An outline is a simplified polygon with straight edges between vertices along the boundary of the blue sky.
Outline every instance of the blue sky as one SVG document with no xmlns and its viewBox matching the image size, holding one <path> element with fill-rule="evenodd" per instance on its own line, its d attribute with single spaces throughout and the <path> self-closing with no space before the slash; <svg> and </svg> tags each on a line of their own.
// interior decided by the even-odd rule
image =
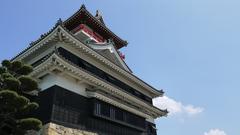
<svg viewBox="0 0 240 135">
<path fill-rule="evenodd" d="M 81 4 L 84 3 L 89 11 L 93 13 L 98 9 L 102 12 L 106 25 L 114 32 L 121 37 L 129 42 L 128 46 L 121 50 L 126 56 L 126 62 L 136 75 L 155 87 L 159 89 L 164 89 L 166 97 L 155 100 L 160 107 L 170 107 L 171 114 L 165 118 L 161 118 L 156 121 L 159 135 L 239 135 L 240 111 L 239 103 L 240 101 L 240 64 L 239 60 L 240 56 L 240 1 L 236 0 L 130 0 L 120 0 L 116 1 L 104 0 L 99 1 L 93 0 L 87 0 L 83 1 L 79 0 L 37 0 L 23 0 L 19 1 L 7 0 L 2 0 L 0 6 L 0 27 L 1 31 L 0 36 L 0 60 L 5 59 L 9 59 L 28 46 L 30 42 L 36 40 L 39 36 L 53 27 L 58 18 L 65 19 L 79 9 Z"/>
</svg>

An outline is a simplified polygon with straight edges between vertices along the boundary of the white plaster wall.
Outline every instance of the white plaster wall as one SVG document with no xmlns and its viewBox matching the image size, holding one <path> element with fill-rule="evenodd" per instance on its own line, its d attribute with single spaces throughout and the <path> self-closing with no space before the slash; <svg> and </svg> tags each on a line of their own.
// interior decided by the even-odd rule
<svg viewBox="0 0 240 135">
<path fill-rule="evenodd" d="M 41 90 L 42 91 L 46 90 L 46 89 L 51 87 L 55 85 L 62 87 L 68 90 L 85 97 L 88 97 L 86 92 L 86 88 L 90 87 L 89 86 L 89 85 L 80 81 L 78 81 L 75 79 L 71 77 L 66 74 L 61 73 L 59 74 L 49 73 L 43 77 L 39 83 L 39 87 Z M 154 119 L 153 118 L 145 117 L 148 122 L 154 123 Z"/>
<path fill-rule="evenodd" d="M 74 48 L 72 47 L 68 44 L 60 42 L 56 42 L 58 43 L 53 43 L 46 45 L 38 51 L 31 55 L 25 58 L 24 61 L 25 62 L 28 64 L 31 64 L 43 57 L 45 56 L 54 50 L 55 46 L 60 47 L 60 46 L 70 51 L 74 54 L 85 60 L 101 69 L 106 72 L 117 78 L 122 81 L 138 90 L 143 93 L 151 97 L 151 96 L 147 90 L 146 92 L 146 89 L 140 86 L 136 83 L 133 81 L 131 81 L 127 78 L 114 71 L 109 67 L 98 61 L 97 61 L 91 57 L 90 57 L 84 53 L 80 52 Z"/>
<path fill-rule="evenodd" d="M 117 73 L 107 66 L 102 63 L 99 63 L 101 62 L 95 60 L 84 53 L 80 52 L 74 48 L 67 44 L 65 44 L 59 43 L 58 46 L 59 48 L 60 46 L 66 49 L 72 53 L 85 60 L 99 68 L 104 71 L 115 77 L 129 85 L 143 93 L 149 96 L 150 97 L 151 97 L 150 93 L 144 88 L 140 86 L 136 83 L 132 81 L 131 81 L 127 78 L 122 75 L 121 75 L 118 73 Z"/>
<path fill-rule="evenodd" d="M 41 91 L 46 89 L 50 87 L 55 85 L 56 81 L 56 78 L 52 75 L 49 74 L 45 76 L 39 83 L 39 87 L 41 90 Z"/>
<path fill-rule="evenodd" d="M 46 90 L 46 89 L 55 85 L 57 85 L 66 89 L 68 89 L 68 90 L 83 96 L 87 97 L 87 95 L 85 89 L 87 88 L 87 84 L 77 82 L 77 81 L 73 79 L 66 76 L 59 75 L 53 74 L 49 74 L 43 78 L 40 82 L 39 84 L 39 88 L 42 90 Z"/>
</svg>

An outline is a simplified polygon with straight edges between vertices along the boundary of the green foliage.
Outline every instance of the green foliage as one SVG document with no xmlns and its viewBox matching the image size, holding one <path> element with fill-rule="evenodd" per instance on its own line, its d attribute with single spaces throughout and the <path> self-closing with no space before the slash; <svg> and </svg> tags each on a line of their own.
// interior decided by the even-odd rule
<svg viewBox="0 0 240 135">
<path fill-rule="evenodd" d="M 39 106 L 37 103 L 33 102 L 31 103 L 30 103 L 26 106 L 24 108 L 24 112 L 28 112 L 32 110 L 36 110 Z"/>
<path fill-rule="evenodd" d="M 25 118 L 27 119 L 22 119 L 17 123 L 19 123 L 19 127 L 22 129 L 29 130 L 40 130 L 41 128 L 41 121 L 37 120 L 39 119 L 31 118 Z"/>
<path fill-rule="evenodd" d="M 3 79 L 9 78 L 13 78 L 13 75 L 9 73 L 5 72 L 7 73 L 2 73 L 2 75 L 1 75 Z"/>
<path fill-rule="evenodd" d="M 13 77 L 10 77 L 3 79 L 4 87 L 2 88 L 7 89 L 8 89 L 16 91 L 19 89 L 20 85 L 20 81 L 17 79 Z"/>
<path fill-rule="evenodd" d="M 23 66 L 17 71 L 15 71 L 19 74 L 23 75 L 27 75 L 33 71 L 33 68 L 31 66 L 25 65 Z"/>
<path fill-rule="evenodd" d="M 11 70 L 16 72 L 17 71 L 22 68 L 23 65 L 22 62 L 18 61 L 15 61 L 11 63 Z"/>
<path fill-rule="evenodd" d="M 22 96 L 21 97 L 18 93 L 11 90 L 3 90 L 1 91 L 0 92 L 0 113 L 6 112 L 10 113 L 14 113 L 19 111 L 23 109 L 21 108 L 25 108 L 24 107 L 29 105 L 29 99 L 25 98 L 27 97 Z"/>
<path fill-rule="evenodd" d="M 16 110 L 15 108 L 19 107 L 15 104 L 17 103 L 16 100 L 18 98 L 18 94 L 16 92 L 9 90 L 2 90 L 4 91 L 0 91 L 0 113 L 2 113 L 9 112 L 7 113 L 15 112 Z"/>
<path fill-rule="evenodd" d="M 8 60 L 3 60 L 2 62 L 2 66 L 7 68 L 11 68 L 11 62 Z"/>
<path fill-rule="evenodd" d="M 18 94 L 16 92 L 9 90 L 3 90 L 5 91 L 0 91 L 0 99 L 2 100 L 3 99 L 7 99 L 12 98 L 13 100 L 15 96 L 16 98 Z"/>
<path fill-rule="evenodd" d="M 17 105 L 19 109 L 24 108 L 25 105 L 26 107 L 29 103 L 31 101 L 27 98 L 23 96 L 17 96 L 19 97 L 15 100 L 17 101 L 16 105 Z"/>
<path fill-rule="evenodd" d="M 0 74 L 6 73 L 6 71 L 7 71 L 5 67 L 0 67 Z"/>
<path fill-rule="evenodd" d="M 39 106 L 37 103 L 31 102 L 33 103 L 30 103 L 26 105 L 22 108 L 20 109 L 21 115 L 23 115 L 27 114 L 32 111 L 37 109 Z"/>
<path fill-rule="evenodd" d="M 34 90 L 37 90 L 38 88 L 37 82 L 27 75 L 33 71 L 31 70 L 33 70 L 31 66 L 25 65 L 21 62 L 17 61 L 11 62 L 7 60 L 3 60 L 5 61 L 2 61 L 2 66 L 0 66 L 0 135 L 9 135 L 7 134 L 16 135 L 23 135 L 25 134 L 27 130 L 34 130 L 38 131 L 41 128 L 42 124 L 40 120 L 34 118 L 30 118 L 28 117 L 30 113 L 34 110 L 36 110 L 39 106 L 36 102 L 31 102 L 28 98 L 24 96 L 26 92 L 30 92 Z"/>
<path fill-rule="evenodd" d="M 29 77 L 25 76 L 21 76 L 19 79 L 19 80 L 21 83 L 21 89 L 25 92 L 34 91 L 32 90 L 37 90 L 38 89 L 38 85 L 36 81 Z"/>
</svg>

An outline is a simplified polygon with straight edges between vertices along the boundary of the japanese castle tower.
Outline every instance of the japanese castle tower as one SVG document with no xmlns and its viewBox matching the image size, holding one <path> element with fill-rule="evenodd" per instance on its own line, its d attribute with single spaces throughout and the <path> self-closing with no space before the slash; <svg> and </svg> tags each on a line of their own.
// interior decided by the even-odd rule
<svg viewBox="0 0 240 135">
<path fill-rule="evenodd" d="M 42 120 L 44 127 L 41 132 L 45 135 L 123 135 L 156 135 L 156 126 L 153 119 L 166 115 L 168 111 L 159 109 L 153 106 L 152 99 L 163 95 L 163 91 L 159 91 L 134 75 L 124 61 L 124 56 L 118 50 L 127 45 L 127 42 L 123 40 L 107 28 L 101 15 L 98 11 L 95 16 L 88 12 L 83 4 L 80 9 L 65 21 L 59 20 L 55 26 L 48 32 L 44 34 L 36 41 L 31 43 L 30 46 L 13 58 L 13 60 L 20 60 L 33 66 L 34 70 L 31 75 L 39 82 L 40 91 L 35 100 L 39 103 L 40 107 L 35 114 L 38 118 Z"/>
</svg>

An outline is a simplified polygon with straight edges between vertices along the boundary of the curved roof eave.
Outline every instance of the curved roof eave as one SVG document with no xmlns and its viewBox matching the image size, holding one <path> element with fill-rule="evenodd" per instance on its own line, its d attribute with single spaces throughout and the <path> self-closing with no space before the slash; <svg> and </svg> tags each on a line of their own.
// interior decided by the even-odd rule
<svg viewBox="0 0 240 135">
<path fill-rule="evenodd" d="M 118 40 L 122 45 L 120 47 L 116 47 L 119 49 L 125 46 L 127 46 L 128 42 L 127 41 L 122 39 L 114 33 L 102 23 L 95 18 L 86 8 L 84 4 L 83 4 L 79 10 L 74 13 L 74 14 L 64 21 L 63 20 L 63 25 L 66 25 L 67 24 L 76 17 L 80 14 L 83 13 L 85 14 L 93 20 L 95 24 L 96 24 L 102 28 L 107 31 L 108 34 L 113 35 L 111 36 L 117 39 L 115 40 Z"/>
<path fill-rule="evenodd" d="M 101 56 L 105 59 L 106 59 L 105 57 L 100 54 L 90 47 L 89 47 L 82 42 L 76 38 L 75 38 L 73 34 L 71 34 L 67 29 L 66 30 L 62 24 L 61 20 L 59 20 L 53 28 L 48 32 L 42 35 L 39 39 L 34 42 L 31 43 L 30 46 L 13 58 L 12 57 L 12 61 L 16 60 L 29 50 L 33 48 L 37 44 L 42 41 L 54 32 L 59 28 L 60 32 L 62 30 L 68 34 L 73 38 L 84 45 L 87 49 L 89 49 L 94 52 Z M 144 85 L 149 87 L 152 90 L 148 92 L 150 92 L 154 94 L 153 98 L 154 97 L 162 96 L 164 92 L 161 89 L 160 91 L 155 89 L 155 88 L 145 82 L 130 72 L 118 66 L 112 62 L 107 59 L 107 61 L 110 61 L 108 62 L 114 65 L 131 76 L 143 83 Z"/>
</svg>

